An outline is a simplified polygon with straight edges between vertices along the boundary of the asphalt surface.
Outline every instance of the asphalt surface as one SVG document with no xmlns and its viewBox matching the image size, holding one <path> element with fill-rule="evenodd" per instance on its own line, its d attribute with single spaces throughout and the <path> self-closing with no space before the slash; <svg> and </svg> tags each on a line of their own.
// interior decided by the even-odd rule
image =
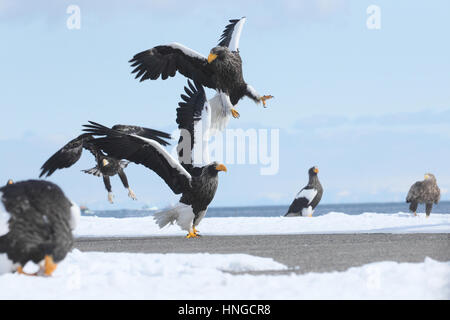
<svg viewBox="0 0 450 320">
<path fill-rule="evenodd" d="M 77 238 L 74 246 L 82 251 L 121 252 L 142 253 L 214 253 L 222 254 L 241 253 L 264 257 L 269 257 L 289 267 L 288 271 L 276 271 L 252 272 L 256 273 L 278 273 L 293 272 L 297 273 L 316 272 L 345 271 L 350 267 L 360 266 L 368 263 L 382 261 L 411 262 L 423 262 L 426 256 L 439 261 L 450 261 L 450 234 L 313 234 L 291 235 L 219 236 L 206 236 L 194 239 L 187 239 L 179 237 L 111 238 Z"/>
</svg>

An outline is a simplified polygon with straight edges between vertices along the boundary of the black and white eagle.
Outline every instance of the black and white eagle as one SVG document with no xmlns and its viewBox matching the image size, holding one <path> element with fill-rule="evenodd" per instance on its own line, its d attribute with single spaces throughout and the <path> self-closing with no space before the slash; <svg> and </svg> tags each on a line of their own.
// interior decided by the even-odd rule
<svg viewBox="0 0 450 320">
<path fill-rule="evenodd" d="M 424 180 L 415 182 L 411 187 L 407 195 L 406 200 L 407 203 L 410 203 L 409 209 L 416 215 L 417 208 L 419 203 L 424 203 L 426 206 L 426 215 L 428 218 L 432 211 L 433 203 L 436 204 L 440 201 L 440 191 L 435 177 L 432 173 L 428 173 L 424 175 Z"/>
<path fill-rule="evenodd" d="M 45 176 L 49 178 L 57 169 L 68 168 L 75 164 L 81 157 L 83 149 L 86 149 L 94 155 L 96 162 L 96 166 L 90 169 L 81 171 L 98 177 L 102 177 L 105 187 L 108 192 L 108 202 L 113 203 L 113 196 L 110 178 L 112 176 L 119 175 L 123 185 L 128 191 L 128 196 L 136 201 L 136 196 L 134 192 L 129 186 L 127 177 L 124 170 L 130 162 L 106 155 L 97 147 L 90 142 L 94 139 L 91 134 L 83 134 L 70 141 L 53 155 L 42 165 L 39 177 Z M 116 125 L 111 128 L 124 133 L 138 134 L 147 138 L 155 140 L 164 145 L 169 143 L 163 139 L 168 139 L 171 137 L 167 133 L 137 126 L 121 125 Z"/>
<path fill-rule="evenodd" d="M 208 58 L 201 54 L 179 43 L 173 43 L 166 45 L 161 45 L 138 53 L 129 61 L 134 69 L 131 73 L 136 73 L 135 77 L 143 81 L 149 79 L 154 80 L 160 77 L 164 80 L 175 75 L 177 71 L 183 75 L 205 86 L 216 90 L 217 94 L 210 102 L 212 109 L 212 122 L 211 129 L 217 129 L 222 130 L 226 125 L 231 115 L 236 118 L 240 116 L 235 107 L 239 100 L 246 96 L 258 103 L 262 102 L 266 107 L 266 100 L 271 99 L 271 95 L 259 95 L 254 88 L 244 81 L 242 69 L 242 62 L 239 52 L 239 42 L 242 29 L 247 18 L 230 20 L 219 40 L 218 45 L 211 49 Z"/>
<path fill-rule="evenodd" d="M 134 134 L 127 134 L 114 130 L 93 122 L 89 125 L 85 125 L 84 131 L 94 135 L 104 136 L 93 140 L 94 144 L 111 156 L 128 160 L 145 166 L 153 171 L 163 179 L 171 190 L 176 194 L 182 194 L 179 203 L 171 209 L 157 213 L 153 216 L 160 228 L 175 222 L 184 230 L 188 232 L 187 238 L 198 237 L 198 232 L 196 228 L 206 213 L 209 205 L 214 198 L 218 185 L 218 172 L 227 170 L 225 166 L 216 162 L 209 162 L 207 146 L 211 112 L 203 87 L 198 82 L 194 86 L 190 81 L 185 89 L 186 95 L 181 96 L 183 100 L 177 109 L 177 122 L 181 133 L 178 145 L 178 161 L 156 141 Z"/>
<path fill-rule="evenodd" d="M 0 273 L 11 272 L 16 272 L 24 274 L 23 268 L 28 261 L 39 265 L 39 271 L 33 275 L 50 276 L 56 268 L 57 264 L 64 259 L 73 246 L 73 237 L 72 232 L 75 228 L 80 215 L 80 208 L 68 199 L 60 188 L 53 183 L 41 180 L 29 180 L 8 184 L 0 189 Z"/>
<path fill-rule="evenodd" d="M 319 203 L 322 197 L 323 193 L 323 189 L 318 178 L 319 169 L 315 166 L 308 169 L 309 179 L 308 184 L 304 188 L 299 191 L 294 200 L 290 206 L 285 216 L 287 217 L 298 216 L 307 216 L 311 217 L 315 208 Z"/>
</svg>

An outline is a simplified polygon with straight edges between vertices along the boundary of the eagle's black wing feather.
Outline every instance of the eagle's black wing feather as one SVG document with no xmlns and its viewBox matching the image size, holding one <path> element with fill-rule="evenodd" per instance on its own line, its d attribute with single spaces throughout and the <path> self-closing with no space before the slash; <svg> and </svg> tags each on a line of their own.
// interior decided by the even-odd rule
<svg viewBox="0 0 450 320">
<path fill-rule="evenodd" d="M 170 143 L 163 139 L 171 139 L 171 138 L 170 134 L 161 131 L 133 125 L 123 125 L 117 124 L 119 125 L 114 125 L 111 129 L 119 131 L 126 134 L 132 134 L 155 140 L 156 141 L 162 145 L 165 146 L 169 145 Z"/>
<path fill-rule="evenodd" d="M 181 97 L 183 101 L 178 104 L 176 121 L 180 130 L 180 137 L 178 143 L 177 150 L 180 161 L 187 170 L 191 173 L 193 160 L 192 158 L 192 154 L 195 142 L 195 137 L 194 126 L 197 121 L 201 121 L 202 112 L 204 107 L 205 107 L 206 97 L 204 89 L 200 83 L 195 82 L 195 85 L 188 81 L 188 87 L 183 88 L 186 94 L 182 94 Z M 185 139 L 190 140 L 190 146 L 185 145 Z M 200 128 L 205 130 L 208 128 Z"/>
<path fill-rule="evenodd" d="M 160 77 L 164 80 L 175 75 L 177 71 L 183 75 L 208 87 L 215 89 L 216 86 L 214 73 L 207 61 L 205 57 L 190 49 L 181 45 L 175 44 L 163 45 L 157 46 L 151 49 L 143 51 L 137 54 L 129 61 L 134 69 L 131 73 L 136 73 L 135 78 L 141 81 L 149 79 L 154 80 Z"/>
<path fill-rule="evenodd" d="M 89 141 L 93 139 L 91 135 L 87 134 L 83 134 L 70 141 L 54 154 L 42 165 L 41 170 L 39 177 L 45 176 L 47 177 L 53 174 L 57 169 L 68 168 L 74 164 L 80 159 L 82 152 L 83 148 L 87 149 L 96 157 L 98 153 L 98 149 L 93 145 Z"/>
<path fill-rule="evenodd" d="M 141 164 L 150 169 L 160 176 L 172 190 L 176 194 L 182 193 L 190 187 L 190 182 L 191 176 L 180 164 L 173 159 L 170 155 L 157 141 L 134 135 L 129 135 L 116 130 L 111 129 L 91 121 L 89 125 L 85 125 L 84 131 L 91 133 L 89 134 L 105 136 L 92 140 L 92 143 L 112 157 L 119 159 L 125 159 L 133 162 L 137 164 Z"/>
</svg>

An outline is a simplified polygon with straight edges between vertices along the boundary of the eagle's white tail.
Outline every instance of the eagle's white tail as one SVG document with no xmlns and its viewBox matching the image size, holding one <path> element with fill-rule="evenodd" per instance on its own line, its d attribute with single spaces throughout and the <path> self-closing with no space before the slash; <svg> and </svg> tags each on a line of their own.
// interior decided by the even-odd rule
<svg viewBox="0 0 450 320">
<path fill-rule="evenodd" d="M 153 217 L 156 222 L 160 228 L 162 228 L 170 223 L 172 225 L 175 221 L 181 228 L 181 229 L 185 230 L 189 232 L 192 226 L 192 222 L 194 218 L 194 214 L 191 206 L 182 203 L 178 203 L 175 207 L 162 211 L 155 213 Z"/>
</svg>

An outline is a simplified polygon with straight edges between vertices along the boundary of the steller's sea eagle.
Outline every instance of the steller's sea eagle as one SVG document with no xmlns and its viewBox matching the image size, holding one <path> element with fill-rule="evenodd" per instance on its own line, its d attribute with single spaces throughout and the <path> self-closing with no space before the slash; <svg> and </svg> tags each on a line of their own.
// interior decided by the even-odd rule
<svg viewBox="0 0 450 320">
<path fill-rule="evenodd" d="M 294 200 L 290 206 L 285 216 L 287 217 L 298 216 L 307 216 L 311 217 L 315 208 L 321 200 L 323 193 L 323 189 L 318 178 L 319 169 L 315 166 L 308 169 L 309 179 L 308 184 L 304 188 L 299 191 Z"/>
<path fill-rule="evenodd" d="M 177 205 L 169 210 L 156 213 L 154 217 L 160 228 L 170 223 L 176 222 L 182 229 L 188 232 L 187 238 L 199 237 L 196 228 L 206 213 L 209 205 L 214 198 L 218 185 L 218 172 L 227 170 L 225 166 L 216 162 L 206 163 L 208 158 L 202 156 L 208 154 L 206 144 L 202 140 L 208 141 L 207 135 L 211 121 L 210 108 L 203 87 L 198 83 L 193 84 L 188 80 L 188 85 L 185 89 L 186 95 L 181 96 L 183 100 L 177 109 L 177 121 L 181 134 L 177 149 L 179 160 L 175 160 L 158 142 L 135 134 L 127 134 L 114 130 L 93 122 L 85 126 L 84 131 L 97 136 L 104 136 L 93 140 L 94 144 L 109 155 L 141 164 L 150 169 L 162 178 L 174 193 L 182 195 Z"/>
<path fill-rule="evenodd" d="M 22 270 L 25 264 L 30 261 L 39 265 L 40 269 L 35 275 L 50 276 L 56 268 L 58 262 L 62 261 L 73 246 L 73 238 L 72 231 L 76 226 L 80 213 L 78 206 L 69 200 L 58 186 L 50 182 L 41 180 L 28 180 L 9 184 L 0 189 L 0 272 L 16 272 L 29 275 Z"/>
<path fill-rule="evenodd" d="M 160 77 L 164 80 L 175 75 L 177 71 L 183 75 L 209 88 L 215 89 L 218 94 L 211 100 L 212 114 L 211 128 L 222 130 L 226 125 L 231 114 L 235 118 L 239 117 L 239 113 L 234 109 L 239 100 L 246 96 L 258 103 L 262 102 L 266 107 L 266 100 L 273 97 L 269 95 L 259 95 L 254 88 L 246 83 L 243 78 L 242 63 L 238 48 L 241 32 L 246 19 L 244 18 L 230 20 L 219 40 L 219 44 L 211 50 L 207 57 L 179 43 L 173 43 L 166 45 L 160 45 L 137 54 L 129 61 L 134 69 L 131 73 L 136 73 L 135 77 L 143 81 L 149 79 L 154 80 Z"/>
</svg>

